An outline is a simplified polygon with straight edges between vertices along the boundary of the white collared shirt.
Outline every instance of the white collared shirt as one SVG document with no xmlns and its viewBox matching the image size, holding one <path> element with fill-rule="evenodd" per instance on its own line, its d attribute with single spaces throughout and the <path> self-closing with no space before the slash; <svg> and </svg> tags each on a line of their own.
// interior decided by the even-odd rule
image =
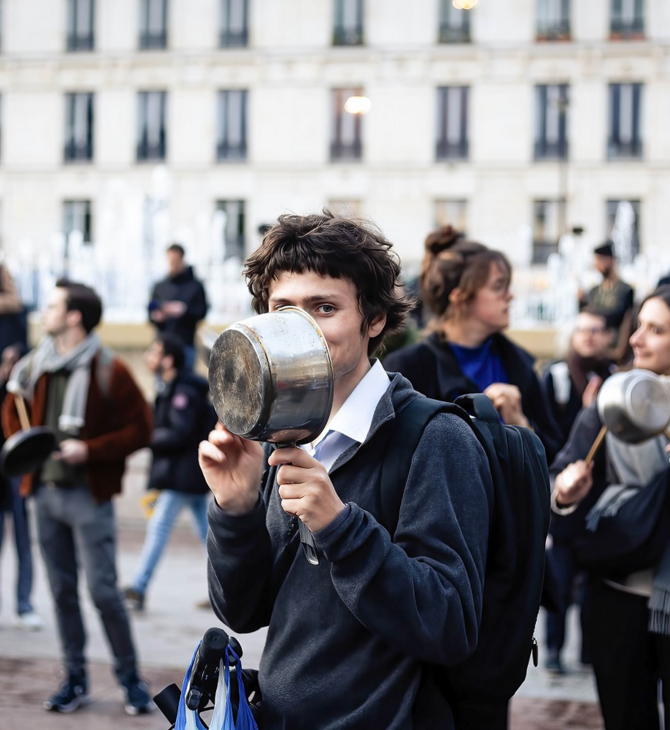
<svg viewBox="0 0 670 730">
<path fill-rule="evenodd" d="M 389 387 L 390 380 L 380 361 L 376 359 L 371 368 L 361 380 L 326 428 L 313 443 L 300 446 L 308 453 L 316 458 L 329 472 L 339 456 L 354 443 L 362 444 L 369 433 L 375 411 L 380 400 Z"/>
</svg>

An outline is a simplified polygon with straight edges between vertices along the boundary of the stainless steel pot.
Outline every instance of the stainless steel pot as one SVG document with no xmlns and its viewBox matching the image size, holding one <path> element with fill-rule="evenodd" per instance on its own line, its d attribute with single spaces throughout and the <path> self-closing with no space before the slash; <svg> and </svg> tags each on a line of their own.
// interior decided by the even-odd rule
<svg viewBox="0 0 670 730">
<path fill-rule="evenodd" d="M 214 407 L 221 422 L 231 432 L 248 439 L 283 444 L 301 444 L 313 441 L 325 427 L 330 415 L 334 389 L 332 364 L 326 340 L 313 318 L 297 307 L 286 307 L 277 311 L 252 317 L 232 325 L 221 333 L 212 347 L 209 363 L 209 383 Z"/>
<path fill-rule="evenodd" d="M 221 422 L 229 431 L 248 439 L 271 442 L 280 446 L 312 442 L 326 427 L 332 407 L 334 387 L 332 363 L 328 346 L 323 334 L 314 319 L 297 307 L 285 307 L 274 312 L 253 317 L 234 324 L 222 332 L 212 346 L 209 361 L 209 382 L 213 405 Z M 315 541 L 307 526 L 299 520 L 300 537 L 307 560 L 315 566 L 319 563 Z"/>
<path fill-rule="evenodd" d="M 670 425 L 670 385 L 668 380 L 648 370 L 635 369 L 627 372 L 615 373 L 604 382 L 597 397 L 597 409 L 603 425 L 617 438 L 628 443 L 637 444 L 663 433 Z"/>
</svg>

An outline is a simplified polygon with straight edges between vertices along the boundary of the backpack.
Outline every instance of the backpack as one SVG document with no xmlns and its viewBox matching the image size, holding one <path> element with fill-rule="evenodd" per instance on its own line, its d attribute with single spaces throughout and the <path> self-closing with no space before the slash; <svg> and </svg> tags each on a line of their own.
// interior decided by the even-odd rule
<svg viewBox="0 0 670 730">
<path fill-rule="evenodd" d="M 459 666 L 446 668 L 433 665 L 435 681 L 449 701 L 458 727 L 488 730 L 493 727 L 487 705 L 500 707 L 506 718 L 507 703 L 524 681 L 531 653 L 537 667 L 537 642 L 533 636 L 542 592 L 545 561 L 545 542 L 548 530 L 550 510 L 550 489 L 545 450 L 538 436 L 531 429 L 504 425 L 488 397 L 481 393 L 459 397 L 455 404 L 437 401 L 420 396 L 398 411 L 381 475 L 381 522 L 393 535 L 399 514 L 399 509 L 413 455 L 427 424 L 437 413 L 444 412 L 456 415 L 469 424 L 486 453 L 491 471 L 494 490 L 494 507 L 490 518 L 488 555 L 484 581 L 483 608 L 477 647 L 472 655 Z M 506 727 L 506 719 L 498 726 Z"/>
</svg>

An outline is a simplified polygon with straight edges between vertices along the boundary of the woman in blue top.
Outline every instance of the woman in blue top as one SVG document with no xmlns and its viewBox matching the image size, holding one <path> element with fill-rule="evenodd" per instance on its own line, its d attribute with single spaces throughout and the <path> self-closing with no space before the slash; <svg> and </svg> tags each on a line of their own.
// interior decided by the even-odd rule
<svg viewBox="0 0 670 730">
<path fill-rule="evenodd" d="M 401 373 L 411 381 L 415 389 L 432 398 L 450 401 L 465 393 L 483 392 L 490 398 L 505 424 L 532 427 L 544 443 L 549 461 L 553 459 L 560 443 L 558 429 L 545 402 L 533 365 L 534 357 L 501 334 L 509 323 L 509 309 L 513 296 L 510 291 L 511 266 L 505 255 L 476 242 L 470 241 L 450 226 L 445 226 L 427 236 L 420 280 L 421 299 L 435 316 L 427 328 L 429 333 L 423 341 L 390 354 L 383 362 L 387 370 Z"/>
</svg>

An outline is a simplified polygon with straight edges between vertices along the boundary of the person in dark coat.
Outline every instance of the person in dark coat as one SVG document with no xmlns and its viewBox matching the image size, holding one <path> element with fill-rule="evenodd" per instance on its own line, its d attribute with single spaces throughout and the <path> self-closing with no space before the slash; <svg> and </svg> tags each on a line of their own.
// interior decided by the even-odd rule
<svg viewBox="0 0 670 730">
<path fill-rule="evenodd" d="M 505 424 L 532 427 L 545 445 L 549 462 L 556 455 L 560 443 L 558 429 L 551 416 L 533 367 L 533 356 L 501 334 L 509 323 L 511 267 L 504 254 L 489 249 L 482 244 L 467 240 L 449 225 L 429 234 L 424 245 L 426 249 L 420 278 L 422 298 L 435 317 L 429 327 L 430 333 L 422 342 L 391 353 L 383 363 L 388 372 L 399 372 L 409 379 L 415 389 L 427 396 L 438 400 L 451 401 L 464 394 L 482 391 L 489 396 Z"/>
<path fill-rule="evenodd" d="M 613 360 L 619 364 L 630 361 L 630 350 L 628 339 L 632 331 L 633 323 L 634 289 L 619 277 L 613 241 L 607 241 L 594 249 L 594 267 L 603 277 L 602 282 L 591 289 L 585 297 L 581 296 L 581 304 L 596 308 L 605 315 L 611 336 L 610 354 Z"/>
<path fill-rule="evenodd" d="M 561 431 L 561 447 L 566 443 L 573 425 L 580 411 L 594 403 L 601 385 L 614 371 L 615 367 L 608 355 L 610 336 L 607 330 L 606 317 L 597 310 L 586 307 L 578 314 L 566 358 L 550 364 L 545 370 L 541 383 L 552 414 Z M 546 608 L 546 647 L 545 668 L 551 672 L 560 674 L 564 672 L 560 654 L 565 641 L 567 611 L 575 595 L 581 609 L 584 599 L 583 573 L 577 563 L 572 539 L 562 536 L 560 526 L 552 524 L 550 528 L 551 538 L 547 554 L 548 565 L 555 582 L 558 605 L 556 609 Z M 582 643 L 581 658 L 582 664 L 591 664 L 587 647 Z"/>
<path fill-rule="evenodd" d="M 608 433 L 603 446 L 589 465 L 584 460 L 602 425 L 596 406 L 592 405 L 579 413 L 568 442 L 550 469 L 556 475 L 552 503 L 555 520 L 561 524 L 564 533 L 583 542 L 582 559 L 589 562 L 589 595 L 584 626 L 594 669 L 599 700 L 606 730 L 629 730 L 633 728 L 657 728 L 662 726 L 659 715 L 659 679 L 666 729 L 670 711 L 670 552 L 667 490 L 670 483 L 669 441 L 666 433 L 637 444 L 629 444 Z M 634 354 L 633 366 L 663 376 L 670 376 L 670 286 L 655 290 L 643 303 L 638 318 L 638 327 L 629 340 Z M 632 506 L 638 499 L 660 494 L 660 502 L 649 502 L 656 513 L 628 511 L 628 520 L 615 521 L 614 517 L 625 507 L 627 495 Z M 593 561 L 594 545 L 598 548 L 599 561 Z M 638 517 L 636 523 L 629 522 L 633 513 Z M 609 524 L 603 528 L 602 521 L 608 518 Z"/>
<path fill-rule="evenodd" d="M 147 366 L 157 377 L 161 386 L 155 400 L 154 425 L 150 446 L 153 455 L 147 488 L 160 491 L 147 527 L 147 535 L 131 585 L 123 591 L 129 606 L 138 611 L 143 610 L 148 586 L 162 555 L 179 514 L 186 508 L 190 509 L 196 534 L 204 546 L 207 534 L 207 507 L 209 499 L 209 489 L 197 461 L 198 444 L 214 426 L 216 420 L 209 403 L 208 381 L 184 368 L 184 347 L 173 333 L 162 333 L 147 351 L 145 358 Z"/>
<path fill-rule="evenodd" d="M 291 305 L 304 309 L 317 321 L 330 348 L 334 377 L 334 397 L 328 426 L 310 445 L 277 449 L 236 436 L 221 427 L 200 445 L 200 462 L 215 499 L 210 503 L 208 544 L 210 597 L 217 616 L 235 631 L 247 632 L 270 626 L 260 665 L 261 730 L 332 730 L 343 728 L 454 730 L 453 700 L 436 683 L 440 667 L 460 665 L 475 649 L 482 612 L 483 586 L 493 494 L 489 465 L 474 432 L 455 414 L 439 413 L 425 426 L 413 458 L 421 467 L 409 471 L 395 530 L 384 527 L 379 483 L 396 413 L 419 396 L 399 373 L 390 378 L 379 361 L 369 359 L 386 335 L 401 327 L 409 307 L 399 284 L 400 269 L 383 234 L 369 225 L 325 213 L 306 216 L 282 215 L 247 262 L 246 274 L 258 314 Z M 307 526 L 315 541 L 319 564 L 309 563 L 300 547 L 298 518 Z"/>
<path fill-rule="evenodd" d="M 194 276 L 193 268 L 185 263 L 185 251 L 181 245 L 175 243 L 167 248 L 168 276 L 154 285 L 148 308 L 150 320 L 159 332 L 171 332 L 179 337 L 185 347 L 185 366 L 191 370 L 195 359 L 194 339 L 197 325 L 207 314 L 208 304 L 203 284 Z"/>
</svg>

